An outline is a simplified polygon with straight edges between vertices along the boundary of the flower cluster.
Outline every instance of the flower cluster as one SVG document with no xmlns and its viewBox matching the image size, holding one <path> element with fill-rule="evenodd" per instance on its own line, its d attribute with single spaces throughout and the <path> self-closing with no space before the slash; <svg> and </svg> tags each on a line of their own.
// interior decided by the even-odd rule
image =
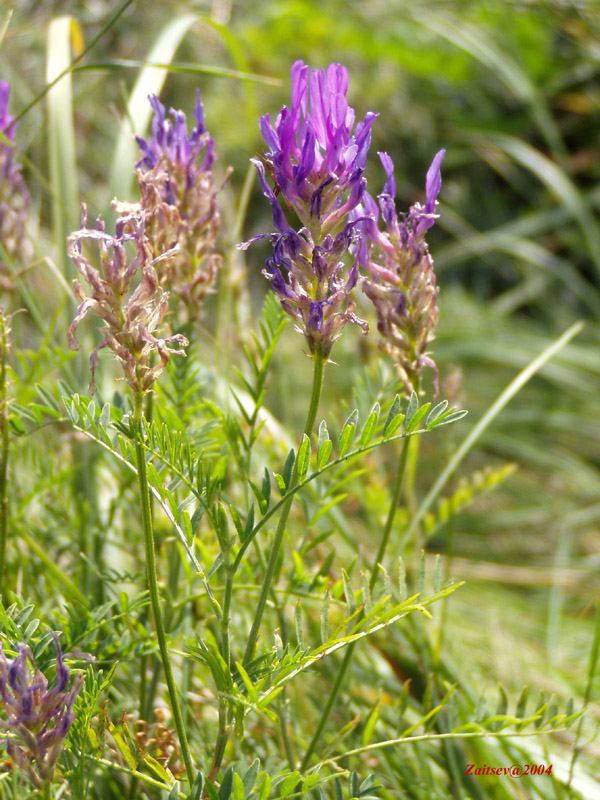
<svg viewBox="0 0 600 800">
<path fill-rule="evenodd" d="M 169 109 L 174 121 L 167 118 L 164 107 L 154 94 L 149 99 L 154 111 L 151 137 L 148 141 L 136 136 L 142 157 L 137 165 L 136 173 L 141 195 L 141 206 L 146 212 L 146 232 L 155 257 L 178 245 L 178 252 L 157 267 L 158 278 L 162 287 L 167 286 L 183 299 L 192 317 L 197 315 L 201 301 L 212 286 L 222 259 L 214 250 L 220 224 L 216 193 L 222 188 L 216 186 L 212 168 L 215 158 L 212 139 L 205 128 L 203 107 L 198 90 L 194 114 L 196 125 L 188 137 L 185 112 Z"/>
<path fill-rule="evenodd" d="M 355 322 L 367 331 L 368 325 L 354 314 L 355 305 L 350 294 L 358 282 L 359 270 L 356 260 L 347 268 L 343 260 L 360 233 L 350 216 L 360 203 L 367 183 L 363 176 L 371 135 L 370 128 L 377 114 L 369 113 L 354 127 L 355 112 L 347 103 L 348 75 L 346 68 L 339 64 L 330 64 L 327 70 L 310 70 L 301 60 L 292 67 L 292 108 L 283 107 L 273 127 L 268 114 L 261 119 L 260 128 L 269 149 L 264 158 L 274 184 L 274 191 L 267 180 L 265 166 L 260 160 L 254 160 L 264 194 L 270 203 L 276 232 L 270 235 L 274 255 L 267 260 L 264 274 L 270 281 L 284 308 L 304 334 L 311 354 L 327 359 L 346 322 Z M 288 209 L 296 213 L 303 226 L 296 232 L 288 222 L 277 195 L 282 197 Z M 261 235 L 240 246 L 246 247 Z"/>
<path fill-rule="evenodd" d="M 77 673 L 69 690 L 69 671 L 64 662 L 58 639 L 54 636 L 57 654 L 56 665 L 56 683 L 52 689 L 48 689 L 48 680 L 36 666 L 31 649 L 22 643 L 18 645 L 16 658 L 11 661 L 7 659 L 0 643 L 0 706 L 6 714 L 6 719 L 0 718 L 0 728 L 6 729 L 12 736 L 7 742 L 8 755 L 38 789 L 52 780 L 56 762 L 75 717 L 73 705 L 82 687 L 83 673 Z"/>
<path fill-rule="evenodd" d="M 79 343 L 75 337 L 75 329 L 89 311 L 96 313 L 104 322 L 103 339 L 94 350 L 90 358 L 92 373 L 91 393 L 95 392 L 94 377 L 100 348 L 110 348 L 122 366 L 125 379 L 137 396 L 147 392 L 165 367 L 172 353 L 186 355 L 184 350 L 171 348 L 171 343 L 186 347 L 188 340 L 180 334 L 159 338 L 155 335 L 169 310 L 168 294 L 160 286 L 155 265 L 165 259 L 170 259 L 175 251 L 169 250 L 156 257 L 145 228 L 146 213 L 139 209 L 118 219 L 114 236 L 107 233 L 100 218 L 95 229 L 87 227 L 86 209 L 84 205 L 81 229 L 68 236 L 68 254 L 74 261 L 79 272 L 91 288 L 91 297 L 87 296 L 83 287 L 77 280 L 73 283 L 76 296 L 80 303 L 75 317 L 68 331 L 70 346 L 79 350 Z M 99 245 L 102 275 L 82 254 L 83 240 L 93 240 Z M 127 251 L 128 241 L 135 247 L 136 255 L 130 260 Z M 152 363 L 155 352 L 159 357 L 158 363 Z"/>
<path fill-rule="evenodd" d="M 29 244 L 25 236 L 25 221 L 30 198 L 21 173 L 21 166 L 13 161 L 13 147 L 8 143 L 14 141 L 15 127 L 8 112 L 8 103 L 10 92 L 10 84 L 0 80 L 0 132 L 4 138 L 0 139 L 0 289 L 9 290 L 15 289 L 9 265 L 20 255 L 29 251 Z"/>
<path fill-rule="evenodd" d="M 369 279 L 363 282 L 363 290 L 375 306 L 378 322 L 378 329 L 383 338 L 378 346 L 393 358 L 396 370 L 408 393 L 417 388 L 417 379 L 425 366 L 435 369 L 435 388 L 437 394 L 437 368 L 427 351 L 438 319 L 436 299 L 438 290 L 431 256 L 424 238 L 427 231 L 435 222 L 435 205 L 441 186 L 441 165 L 446 150 L 441 150 L 436 154 L 426 176 L 426 202 L 424 207 L 417 203 L 411 207 L 407 215 L 400 219 L 395 206 L 396 189 L 392 159 L 385 153 L 379 154 L 388 178 L 378 201 L 385 228 L 384 232 L 378 227 L 379 210 L 374 200 L 366 192 L 362 208 L 356 211 L 365 234 L 359 246 L 359 260 L 369 274 Z"/>
</svg>

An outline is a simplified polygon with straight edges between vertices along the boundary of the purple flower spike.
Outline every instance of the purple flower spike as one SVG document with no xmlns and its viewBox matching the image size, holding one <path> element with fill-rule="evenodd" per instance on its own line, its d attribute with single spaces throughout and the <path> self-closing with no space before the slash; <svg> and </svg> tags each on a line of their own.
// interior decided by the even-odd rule
<svg viewBox="0 0 600 800">
<path fill-rule="evenodd" d="M 56 670 L 56 685 L 48 690 L 48 680 L 36 666 L 31 649 L 25 644 L 18 644 L 16 658 L 11 661 L 7 659 L 0 642 L 0 710 L 4 711 L 4 718 L 0 716 L 0 727 L 14 735 L 7 743 L 7 751 L 16 766 L 21 769 L 38 790 L 51 782 L 57 760 L 75 716 L 73 706 L 83 684 L 83 674 L 78 671 L 69 691 L 69 671 L 64 662 L 58 639 L 53 635 L 57 653 Z"/>
<path fill-rule="evenodd" d="M 151 137 L 148 141 L 136 136 L 142 158 L 138 161 L 136 174 L 140 188 L 142 208 L 147 212 L 146 231 L 156 258 L 166 251 L 178 245 L 178 254 L 156 267 L 160 286 L 171 289 L 185 302 L 190 320 L 198 316 L 202 301 L 214 284 L 222 259 L 214 250 L 220 226 L 217 195 L 222 187 L 216 186 L 212 168 L 215 158 L 212 139 L 205 126 L 203 105 L 197 89 L 194 113 L 196 125 L 188 136 L 186 116 L 183 111 L 170 110 L 171 119 L 166 116 L 165 108 L 154 94 L 149 99 L 154 111 Z"/>
<path fill-rule="evenodd" d="M 171 108 L 168 113 L 173 116 L 174 121 L 166 117 L 165 108 L 156 95 L 150 95 L 149 100 L 154 111 L 152 123 L 152 137 L 147 141 L 140 137 L 135 137 L 143 156 L 136 166 L 147 169 L 153 169 L 161 159 L 184 168 L 188 173 L 188 180 L 193 184 L 195 173 L 194 163 L 206 147 L 207 149 L 208 163 L 203 164 L 203 168 L 210 169 L 215 158 L 209 145 L 212 140 L 205 129 L 203 108 L 199 90 L 197 90 L 194 113 L 196 125 L 188 137 L 186 113 Z"/>
<path fill-rule="evenodd" d="M 378 347 L 393 358 L 396 370 L 404 384 L 407 394 L 419 388 L 420 376 L 425 366 L 435 370 L 434 385 L 437 394 L 437 368 L 427 351 L 428 344 L 432 341 L 439 314 L 436 302 L 438 290 L 431 256 L 424 238 L 425 233 L 435 222 L 435 205 L 441 186 L 441 165 L 446 150 L 441 150 L 436 155 L 426 175 L 426 203 L 424 207 L 417 203 L 411 207 L 407 215 L 400 219 L 396 210 L 394 199 L 396 189 L 393 160 L 385 153 L 379 153 L 387 178 L 383 191 L 378 199 L 385 228 L 383 232 L 378 226 L 378 215 L 372 198 L 368 197 L 354 215 L 366 235 L 357 252 L 361 264 L 371 276 L 363 285 L 363 290 L 375 306 L 379 331 L 382 337 Z"/>
<path fill-rule="evenodd" d="M 16 127 L 13 123 L 13 118 L 8 112 L 8 104 L 10 93 L 10 84 L 0 80 L 0 131 L 5 138 L 0 141 L 0 240 L 4 252 L 0 257 L 0 288 L 11 292 L 14 288 L 13 275 L 15 266 L 31 254 L 31 246 L 25 234 L 25 224 L 30 197 L 21 173 L 21 166 L 14 161 L 14 148 L 10 145 L 14 140 Z"/>
<path fill-rule="evenodd" d="M 301 60 L 292 66 L 292 108 L 283 107 L 272 127 L 269 114 L 261 118 L 260 128 L 269 150 L 265 157 L 273 178 L 276 190 L 280 192 L 287 206 L 296 213 L 302 223 L 316 237 L 339 231 L 344 225 L 347 214 L 358 205 L 360 198 L 356 191 L 350 208 L 344 202 L 344 197 L 360 184 L 370 141 L 370 128 L 377 115 L 369 112 L 352 133 L 356 113 L 347 103 L 348 70 L 340 64 L 330 64 L 326 70 L 310 70 Z"/>
<path fill-rule="evenodd" d="M 2 132 L 4 136 L 11 140 L 14 140 L 15 126 L 11 124 L 14 118 L 8 114 L 8 104 L 10 93 L 10 84 L 5 81 L 0 81 L 0 132 Z"/>
<path fill-rule="evenodd" d="M 292 82 L 291 107 L 283 106 L 273 126 L 268 114 L 260 119 L 260 129 L 268 148 L 264 161 L 274 185 L 270 185 L 263 162 L 254 158 L 263 193 L 270 203 L 276 232 L 270 236 L 274 251 L 263 272 L 270 282 L 284 309 L 296 322 L 298 330 L 304 334 L 311 354 L 328 360 L 333 345 L 347 321 L 357 324 L 366 332 L 368 324 L 354 315 L 355 304 L 350 295 L 358 280 L 358 262 L 362 230 L 356 212 L 365 196 L 366 181 L 363 176 L 371 135 L 371 126 L 377 115 L 370 112 L 354 128 L 355 112 L 347 102 L 348 70 L 340 64 L 330 64 L 326 70 L 311 70 L 301 61 L 296 61 L 291 70 Z M 302 227 L 295 231 L 280 204 L 279 197 L 283 198 L 286 208 L 299 218 Z M 260 234 L 238 247 L 245 249 L 250 243 L 268 235 Z M 353 259 L 349 268 L 345 263 L 348 253 Z"/>
</svg>

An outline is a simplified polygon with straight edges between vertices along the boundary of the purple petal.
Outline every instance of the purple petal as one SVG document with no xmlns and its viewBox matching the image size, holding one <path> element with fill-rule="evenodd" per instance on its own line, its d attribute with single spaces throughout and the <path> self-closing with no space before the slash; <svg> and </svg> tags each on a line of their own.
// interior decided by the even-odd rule
<svg viewBox="0 0 600 800">
<path fill-rule="evenodd" d="M 394 164 L 392 158 L 385 152 L 378 152 L 382 164 L 386 173 L 387 179 L 383 189 L 382 194 L 386 194 L 393 198 L 396 196 L 396 184 L 394 174 Z"/>
<path fill-rule="evenodd" d="M 197 124 L 197 129 L 200 133 L 204 133 L 206 131 L 204 119 L 204 111 L 200 93 L 199 89 L 196 89 L 196 102 L 194 110 L 194 116 L 196 120 Z"/>
<path fill-rule="evenodd" d="M 274 223 L 277 230 L 282 233 L 290 229 L 289 225 L 273 191 L 266 180 L 264 165 L 257 159 L 249 159 L 256 166 L 264 196 L 268 199 L 271 205 Z"/>
<path fill-rule="evenodd" d="M 308 99 L 308 79 L 309 69 L 302 60 L 298 60 L 293 64 L 291 72 L 292 84 L 292 106 L 291 110 L 295 125 L 298 126 L 301 117 L 306 115 Z"/>
<path fill-rule="evenodd" d="M 262 271 L 271 283 L 273 289 L 280 297 L 284 297 L 291 300 L 297 300 L 297 296 L 290 288 L 284 279 L 279 268 L 272 263 L 272 259 L 269 259 L 268 268 Z"/>
<path fill-rule="evenodd" d="M 434 213 L 435 209 L 435 204 L 441 188 L 441 165 L 445 155 L 445 149 L 441 149 L 434 158 L 428 170 L 426 177 L 426 200 L 425 209 L 426 213 Z"/>
<path fill-rule="evenodd" d="M 259 118 L 259 125 L 262 136 L 270 150 L 271 155 L 279 151 L 280 147 L 279 137 L 273 128 L 270 122 L 270 115 L 267 114 Z"/>
<path fill-rule="evenodd" d="M 322 331 L 323 323 L 323 307 L 328 301 L 315 301 L 311 302 L 307 324 L 308 329 L 315 330 L 319 332 Z"/>
</svg>

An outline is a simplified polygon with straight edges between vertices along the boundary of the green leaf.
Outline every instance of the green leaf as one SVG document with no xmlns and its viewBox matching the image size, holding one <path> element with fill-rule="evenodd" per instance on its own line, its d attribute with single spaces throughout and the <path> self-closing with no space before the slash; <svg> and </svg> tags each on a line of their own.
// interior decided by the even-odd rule
<svg viewBox="0 0 600 800">
<path fill-rule="evenodd" d="M 280 790 L 280 795 L 283 800 L 291 795 L 295 790 L 296 786 L 300 779 L 300 773 L 295 771 L 288 775 L 281 785 Z"/>
<path fill-rule="evenodd" d="M 379 717 L 381 706 L 381 701 L 379 701 L 375 707 L 370 712 L 364 727 L 361 739 L 363 746 L 370 744 L 372 742 L 375 730 Z M 358 784 L 353 791 L 352 797 L 358 797 Z"/>
<path fill-rule="evenodd" d="M 236 773 L 233 777 L 233 800 L 245 800 L 245 789 L 244 784 L 241 777 Z"/>
<path fill-rule="evenodd" d="M 517 702 L 516 709 L 516 716 L 519 718 L 525 718 L 527 699 L 528 701 L 529 690 L 529 686 L 524 686 Z"/>
<path fill-rule="evenodd" d="M 168 784 L 169 784 L 174 780 L 174 776 L 168 771 L 155 759 L 147 753 L 143 752 L 142 751 L 141 756 L 146 766 L 161 780 Z"/>
<path fill-rule="evenodd" d="M 428 414 L 427 419 L 425 424 L 428 428 L 447 408 L 448 404 L 448 400 L 443 400 L 431 409 L 430 413 Z"/>
<path fill-rule="evenodd" d="M 255 785 L 260 767 L 260 760 L 257 758 L 255 758 L 243 777 L 243 784 L 246 794 L 249 794 Z"/>
<path fill-rule="evenodd" d="M 251 505 L 248 513 L 245 527 L 243 537 L 241 537 L 244 541 L 252 531 L 254 527 L 254 507 L 255 506 Z"/>
<path fill-rule="evenodd" d="M 443 414 L 437 419 L 432 422 L 428 427 L 429 431 L 440 426 L 453 423 L 465 417 L 469 411 L 463 410 L 456 411 L 452 410 Z"/>
<path fill-rule="evenodd" d="M 365 447 L 370 442 L 374 435 L 380 415 L 380 408 L 379 403 L 376 403 L 371 412 L 366 422 L 360 437 L 360 446 Z"/>
<path fill-rule="evenodd" d="M 343 427 L 338 444 L 338 450 L 340 457 L 344 457 L 352 442 L 356 425 L 358 421 L 359 415 L 358 409 L 354 409 L 348 417 Z"/>
<path fill-rule="evenodd" d="M 258 693 L 251 679 L 243 666 L 240 662 L 236 662 L 236 667 L 241 677 L 249 697 L 252 702 L 258 704 L 259 700 Z"/>
<path fill-rule="evenodd" d="M 319 425 L 318 432 L 318 448 L 320 448 L 322 444 L 330 438 L 329 435 L 327 425 L 325 420 L 322 420 Z"/>
<path fill-rule="evenodd" d="M 393 401 L 389 412 L 384 425 L 383 433 L 384 437 L 392 435 L 389 431 L 391 424 L 396 421 L 396 420 L 401 413 L 401 401 L 400 396 L 396 394 Z"/>
<path fill-rule="evenodd" d="M 410 423 L 414 415 L 417 411 L 419 406 L 418 397 L 414 390 L 411 394 L 408 404 L 405 417 L 405 426 L 407 427 Z"/>
<path fill-rule="evenodd" d="M 249 481 L 250 487 L 258 502 L 260 511 L 263 515 L 267 513 L 269 505 L 267 500 L 262 492 L 256 485 L 253 481 Z"/>
<path fill-rule="evenodd" d="M 331 454 L 332 448 L 332 443 L 330 439 L 326 439 L 320 444 L 317 455 L 317 466 L 320 471 L 327 463 Z"/>
<path fill-rule="evenodd" d="M 214 785 L 211 781 L 207 780 L 205 787 L 206 794 L 208 795 L 209 800 L 220 800 L 219 793 Z"/>
<path fill-rule="evenodd" d="M 265 772 L 264 776 L 259 797 L 259 800 L 268 800 L 270 794 L 272 782 L 271 777 Z"/>
<path fill-rule="evenodd" d="M 233 783 L 233 766 L 229 766 L 223 777 L 219 790 L 218 796 L 220 800 L 229 800 L 232 791 Z"/>
<path fill-rule="evenodd" d="M 286 491 L 289 486 L 294 465 L 295 461 L 295 451 L 293 447 L 289 452 L 285 462 L 284 468 L 282 474 Z"/>
<path fill-rule="evenodd" d="M 277 473 L 273 473 L 273 476 L 280 494 L 280 496 L 284 496 L 286 492 L 286 484 L 283 476 Z"/>
<path fill-rule="evenodd" d="M 298 480 L 301 484 L 305 480 L 309 467 L 311 455 L 311 446 L 309 437 L 305 433 L 298 451 L 297 466 L 298 464 Z"/>
<path fill-rule="evenodd" d="M 417 429 L 421 421 L 425 416 L 429 410 L 431 405 L 428 401 L 411 416 L 410 422 L 407 422 L 408 418 L 405 421 L 405 428 L 407 433 L 410 433 Z"/>
</svg>

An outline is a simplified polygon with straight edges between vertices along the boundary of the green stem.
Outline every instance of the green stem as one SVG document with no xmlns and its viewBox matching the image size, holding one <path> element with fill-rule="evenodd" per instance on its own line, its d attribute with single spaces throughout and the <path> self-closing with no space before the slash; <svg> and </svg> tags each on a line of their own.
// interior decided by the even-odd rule
<svg viewBox="0 0 600 800">
<path fill-rule="evenodd" d="M 223 558 L 223 566 L 225 573 L 225 581 L 224 598 L 220 623 L 221 629 L 221 654 L 226 665 L 228 672 L 231 672 L 230 612 L 233 592 L 234 573 L 231 562 L 230 551 L 230 544 L 222 545 L 221 551 Z M 223 758 L 229 735 L 229 720 L 227 700 L 219 693 L 219 724 L 213 759 L 209 773 L 209 780 L 214 781 L 218 774 Z"/>
<path fill-rule="evenodd" d="M 244 666 L 251 660 L 257 642 L 259 630 L 274 575 L 279 554 L 288 518 L 293 501 L 293 494 L 283 507 L 270 554 L 260 596 L 242 662 Z M 311 399 L 303 434 L 310 437 L 315 421 L 322 389 L 325 362 L 319 350 L 315 356 L 314 363 L 313 383 Z M 292 472 L 289 488 L 293 488 L 297 481 L 297 459 Z"/>
<path fill-rule="evenodd" d="M 152 516 L 145 455 L 141 436 L 142 394 L 136 396 L 134 421 L 135 429 L 135 443 L 143 529 L 145 544 L 147 580 L 158 643 L 176 729 L 189 783 L 192 787 L 196 772 L 193 765 L 168 651 L 168 647 L 160 601 L 156 565 L 156 557 Z"/>
<path fill-rule="evenodd" d="M 399 506 L 411 437 L 407 436 L 404 440 L 392 492 L 392 498 L 383 534 L 372 569 L 369 587 L 372 592 L 379 574 L 379 565 L 383 560 L 386 548 L 392 531 L 396 513 Z M 356 642 L 352 642 L 346 648 L 345 655 L 333 685 L 330 690 L 326 705 L 323 711 L 318 725 L 306 751 L 300 767 L 302 773 L 307 767 L 329 719 L 333 706 L 336 701 L 354 652 Z"/>
<path fill-rule="evenodd" d="M 6 320 L 2 311 L 0 309 L 0 424 L 1 446 L 0 457 L 0 586 L 6 586 L 5 568 L 6 564 L 6 549 L 8 534 L 8 512 L 7 477 L 9 450 L 9 445 L 7 411 L 7 377 L 6 373 L 7 361 L 7 339 Z"/>
<path fill-rule="evenodd" d="M 384 530 L 377 553 L 372 569 L 370 582 L 369 586 L 371 591 L 374 589 L 379 573 L 378 565 L 382 563 L 389 540 L 393 526 L 398 506 L 399 507 L 403 483 L 408 457 L 412 437 L 408 436 L 404 439 L 392 493 L 392 499 Z"/>
</svg>

